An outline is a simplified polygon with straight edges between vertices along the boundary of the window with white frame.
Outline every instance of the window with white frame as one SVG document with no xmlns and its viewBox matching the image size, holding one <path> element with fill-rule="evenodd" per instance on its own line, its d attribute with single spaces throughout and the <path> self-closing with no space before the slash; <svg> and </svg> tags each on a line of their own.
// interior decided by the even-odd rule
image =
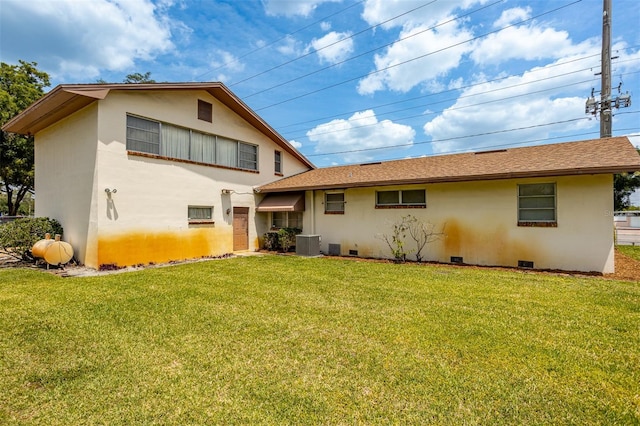
<svg viewBox="0 0 640 426">
<path fill-rule="evenodd" d="M 191 223 L 204 223 L 213 221 L 213 207 L 209 206 L 188 206 L 188 221 Z"/>
<path fill-rule="evenodd" d="M 302 229 L 303 225 L 303 212 L 272 212 L 272 229 L 291 228 Z"/>
<path fill-rule="evenodd" d="M 376 191 L 376 208 L 426 208 L 426 190 L 422 189 L 418 189 L 416 190 L 404 190 L 382 191 Z"/>
<path fill-rule="evenodd" d="M 556 183 L 537 183 L 535 184 L 522 184 L 518 185 L 518 225 L 523 226 L 552 226 L 557 224 L 556 199 Z"/>
<path fill-rule="evenodd" d="M 205 133 L 157 121 L 147 119 L 127 114 L 127 135 L 126 146 L 127 150 L 158 155 L 165 157 L 255 171 L 258 171 L 258 146 L 220 136 Z"/>
<path fill-rule="evenodd" d="M 344 214 L 345 210 L 344 192 L 325 192 L 325 214 Z"/>
</svg>

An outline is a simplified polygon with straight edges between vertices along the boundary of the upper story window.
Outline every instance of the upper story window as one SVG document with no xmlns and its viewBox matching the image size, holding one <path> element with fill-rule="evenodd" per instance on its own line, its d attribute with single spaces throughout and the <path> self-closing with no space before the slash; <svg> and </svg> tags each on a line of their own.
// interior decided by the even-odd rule
<svg viewBox="0 0 640 426">
<path fill-rule="evenodd" d="M 213 115 L 213 111 L 212 104 L 208 102 L 199 99 L 198 102 L 198 119 L 203 121 L 212 122 Z"/>
<path fill-rule="evenodd" d="M 155 154 L 160 154 L 160 123 L 133 116 L 127 115 L 127 149 Z"/>
<path fill-rule="evenodd" d="M 423 188 L 418 190 L 405 190 L 383 191 L 376 191 L 376 208 L 426 208 L 426 192 Z"/>
<path fill-rule="evenodd" d="M 135 116 L 127 115 L 127 135 L 126 146 L 127 150 L 153 154 L 165 157 L 249 170 L 258 170 L 258 146 L 222 137 Z"/>
<path fill-rule="evenodd" d="M 274 170 L 276 174 L 282 174 L 282 152 L 277 150 L 274 153 Z"/>
<path fill-rule="evenodd" d="M 325 195 L 325 214 L 344 214 L 345 210 L 344 192 L 326 192 Z"/>
<path fill-rule="evenodd" d="M 555 183 L 540 183 L 538 184 L 524 184 L 518 185 L 518 226 L 557 226 L 556 197 L 556 187 Z"/>
</svg>

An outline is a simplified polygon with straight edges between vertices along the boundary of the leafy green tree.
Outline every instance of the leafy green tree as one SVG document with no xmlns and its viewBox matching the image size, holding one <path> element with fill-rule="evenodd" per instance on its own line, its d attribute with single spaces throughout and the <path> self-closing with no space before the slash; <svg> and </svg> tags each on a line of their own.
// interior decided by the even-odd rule
<svg viewBox="0 0 640 426">
<path fill-rule="evenodd" d="M 628 209 L 630 206 L 629 196 L 638 188 L 640 188 L 640 171 L 636 171 L 635 173 L 628 173 L 618 174 L 614 176 L 614 210 L 619 211 Z M 640 148 L 638 148 L 638 153 L 640 153 Z"/>
<path fill-rule="evenodd" d="M 151 72 L 146 72 L 145 74 L 137 73 L 128 74 L 123 82 L 126 83 L 155 83 L 156 81 L 149 76 L 151 76 Z"/>
<path fill-rule="evenodd" d="M 143 74 L 137 73 L 128 74 L 123 81 L 123 83 L 135 84 L 148 83 L 156 83 L 155 79 L 151 79 L 151 72 L 147 72 Z M 102 84 L 110 84 L 103 79 L 98 79 L 95 83 Z"/>
<path fill-rule="evenodd" d="M 34 156 L 33 137 L 13 134 L 2 131 L 0 135 L 0 182 L 6 195 L 8 215 L 16 215 L 23 199 L 34 187 Z M 28 62 L 20 60 L 18 65 L 0 64 L 0 126 L 3 125 L 38 99 L 43 96 L 45 87 L 50 86 L 48 73 L 37 70 L 37 62 Z"/>
</svg>

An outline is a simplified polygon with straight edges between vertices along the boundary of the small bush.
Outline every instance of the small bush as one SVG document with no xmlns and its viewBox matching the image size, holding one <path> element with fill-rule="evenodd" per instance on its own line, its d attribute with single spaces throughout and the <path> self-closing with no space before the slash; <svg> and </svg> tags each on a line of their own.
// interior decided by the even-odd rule
<svg viewBox="0 0 640 426">
<path fill-rule="evenodd" d="M 30 250 L 36 242 L 44 237 L 47 232 L 53 235 L 58 234 L 63 235 L 63 229 L 61 225 L 57 220 L 44 217 L 33 218 L 33 217 L 22 218 L 2 225 L 0 225 L 0 250 L 18 259 L 31 260 L 31 255 Z"/>
<path fill-rule="evenodd" d="M 301 230 L 297 228 L 282 228 L 277 231 L 273 231 L 267 232 L 264 236 L 264 241 L 263 248 L 272 251 L 277 251 L 288 252 L 291 248 L 295 246 L 296 235 L 301 233 Z"/>
</svg>

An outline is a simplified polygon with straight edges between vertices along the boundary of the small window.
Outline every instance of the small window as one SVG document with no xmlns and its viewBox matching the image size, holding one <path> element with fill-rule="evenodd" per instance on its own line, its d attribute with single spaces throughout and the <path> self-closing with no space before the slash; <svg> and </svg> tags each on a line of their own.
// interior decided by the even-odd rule
<svg viewBox="0 0 640 426">
<path fill-rule="evenodd" d="M 274 153 L 274 169 L 276 174 L 282 174 L 282 155 L 281 151 L 276 150 Z"/>
<path fill-rule="evenodd" d="M 345 208 L 344 193 L 340 192 L 341 193 L 325 193 L 325 214 L 344 214 Z"/>
<path fill-rule="evenodd" d="M 396 207 L 403 208 L 426 208 L 426 192 L 423 188 L 419 190 L 407 190 L 385 191 L 380 191 L 376 192 L 376 208 L 392 208 Z"/>
<path fill-rule="evenodd" d="M 291 228 L 302 229 L 303 223 L 303 212 L 272 212 L 272 229 Z"/>
<path fill-rule="evenodd" d="M 198 119 L 203 121 L 212 122 L 212 104 L 208 102 L 202 100 L 198 100 Z"/>
<path fill-rule="evenodd" d="M 189 223 L 193 223 L 212 222 L 213 218 L 213 207 L 207 206 L 188 206 L 188 217 Z"/>
<path fill-rule="evenodd" d="M 528 184 L 518 185 L 518 226 L 553 226 L 557 223 L 556 212 L 556 185 L 553 183 L 543 183 L 539 184 Z"/>
</svg>

